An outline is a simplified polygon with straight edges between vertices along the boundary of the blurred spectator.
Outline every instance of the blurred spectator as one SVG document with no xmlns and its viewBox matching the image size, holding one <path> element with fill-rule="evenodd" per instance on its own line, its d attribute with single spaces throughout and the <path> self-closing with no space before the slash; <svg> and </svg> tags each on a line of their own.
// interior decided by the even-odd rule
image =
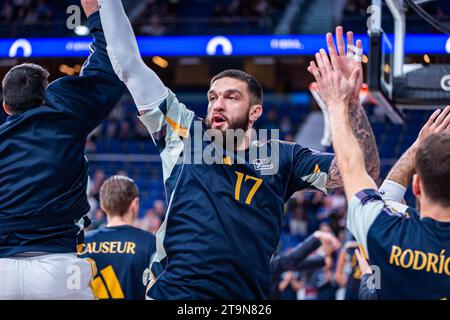
<svg viewBox="0 0 450 320">
<path fill-rule="evenodd" d="M 153 208 L 155 213 L 158 217 L 159 217 L 161 221 L 163 220 L 166 212 L 166 209 L 165 202 L 161 200 L 156 200 L 155 199 Z"/>
<path fill-rule="evenodd" d="M 137 222 L 137 227 L 141 228 L 143 230 L 148 231 L 155 235 L 159 229 L 161 225 L 161 220 L 159 216 L 155 213 L 154 209 L 148 209 L 145 214 L 144 218 L 143 218 Z"/>
<path fill-rule="evenodd" d="M 92 197 L 97 200 L 97 203 L 99 200 L 99 194 L 100 188 L 102 184 L 106 179 L 106 175 L 104 170 L 100 169 L 99 169 L 95 171 L 93 182 L 92 180 L 91 183 L 91 187 L 89 192 L 89 196 Z"/>
<path fill-rule="evenodd" d="M 261 128 L 269 130 L 274 129 L 279 129 L 279 126 L 278 115 L 276 110 L 273 106 L 267 113 L 265 116 L 265 119 L 262 120 L 262 123 Z"/>
</svg>

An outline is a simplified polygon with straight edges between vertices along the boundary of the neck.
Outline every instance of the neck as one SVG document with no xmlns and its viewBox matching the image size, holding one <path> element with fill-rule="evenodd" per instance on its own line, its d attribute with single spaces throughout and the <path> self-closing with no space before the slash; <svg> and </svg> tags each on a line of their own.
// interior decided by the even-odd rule
<svg viewBox="0 0 450 320">
<path fill-rule="evenodd" d="M 425 200 L 425 199 L 420 201 L 421 205 L 419 206 L 421 207 L 420 214 L 421 218 L 423 218 L 427 217 L 440 222 L 450 222 L 450 209 L 449 207 L 445 207 L 439 204 L 437 204 L 433 201 Z"/>
<path fill-rule="evenodd" d="M 252 140 L 252 131 L 253 131 L 250 127 L 245 133 L 245 134 L 244 138 L 239 141 L 238 142 L 235 149 L 238 151 L 239 150 L 245 150 L 249 148 L 250 143 Z"/>
<path fill-rule="evenodd" d="M 127 225 L 132 225 L 133 221 L 132 215 L 129 213 L 128 213 L 123 216 L 108 216 L 108 220 L 107 227 L 115 227 Z"/>
</svg>

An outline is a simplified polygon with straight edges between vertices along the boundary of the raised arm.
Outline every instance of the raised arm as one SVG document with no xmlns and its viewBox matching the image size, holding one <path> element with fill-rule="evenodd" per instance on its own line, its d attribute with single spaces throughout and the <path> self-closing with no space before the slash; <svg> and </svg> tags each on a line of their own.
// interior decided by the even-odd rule
<svg viewBox="0 0 450 320">
<path fill-rule="evenodd" d="M 272 275 L 277 276 L 286 271 L 290 270 L 305 269 L 310 266 L 310 261 L 305 265 L 303 264 L 308 255 L 315 251 L 322 245 L 327 247 L 331 251 L 337 250 L 340 246 L 339 242 L 332 234 L 320 231 L 317 231 L 295 247 L 292 251 L 285 255 L 274 257 L 271 262 Z"/>
<path fill-rule="evenodd" d="M 392 168 L 383 184 L 380 188 L 380 192 L 385 201 L 390 201 L 401 202 L 408 186 L 415 171 L 415 163 L 416 153 L 421 143 L 430 135 L 446 132 L 450 132 L 450 106 L 447 106 L 443 111 L 439 109 L 434 112 L 422 128 L 416 140 L 406 152 L 401 157 Z"/>
<path fill-rule="evenodd" d="M 134 32 L 123 8 L 121 0 L 99 0 L 101 18 L 107 42 L 107 50 L 114 69 L 118 76 L 126 85 L 133 97 L 140 115 L 139 118 L 148 130 L 162 158 L 164 170 L 163 174 L 165 179 L 169 176 L 183 150 L 184 137 L 188 135 L 190 126 L 195 116 L 193 112 L 187 109 L 163 83 L 153 70 L 148 67 L 141 58 Z"/>
<path fill-rule="evenodd" d="M 48 106 L 73 115 L 76 120 L 75 127 L 82 134 L 87 134 L 95 128 L 109 113 L 113 108 L 123 93 L 125 87 L 116 75 L 112 67 L 106 51 L 106 44 L 98 11 L 97 1 L 93 0 L 82 0 L 81 3 L 85 12 L 88 17 L 88 25 L 91 32 L 94 37 L 94 41 L 90 47 L 91 54 L 84 64 L 80 76 L 69 76 L 63 77 L 51 83 L 47 88 L 45 94 L 45 102 Z"/>
<path fill-rule="evenodd" d="M 358 70 L 357 77 L 353 86 L 350 98 L 349 119 L 353 133 L 361 147 L 363 153 L 366 170 L 373 179 L 377 179 L 380 173 L 380 163 L 374 135 L 367 117 L 359 99 L 359 93 L 361 89 L 363 76 L 362 67 L 362 42 L 358 40 L 355 48 L 353 33 L 347 31 L 347 49 L 346 51 L 343 34 L 343 27 L 336 27 L 336 36 L 338 48 L 337 51 L 333 39 L 332 34 L 328 33 L 326 37 L 329 50 L 333 48 L 336 53 L 335 60 L 335 68 L 348 80 L 353 72 Z M 329 170 L 327 182 L 327 188 L 332 189 L 342 186 L 342 178 L 335 159 L 334 159 Z M 311 72 L 312 65 L 310 65 L 309 71 Z"/>
<path fill-rule="evenodd" d="M 364 158 L 365 167 L 370 176 L 374 179 L 378 178 L 380 174 L 380 163 L 379 156 L 373 132 L 365 112 L 359 100 L 353 100 L 349 109 L 349 120 L 351 129 L 362 149 Z M 327 182 L 327 188 L 336 188 L 342 186 L 342 178 L 335 158 L 331 165 Z"/>
<path fill-rule="evenodd" d="M 329 107 L 333 142 L 337 164 L 339 168 L 339 174 L 342 178 L 347 198 L 349 202 L 356 193 L 365 189 L 376 189 L 376 185 L 373 179 L 369 175 L 366 169 L 364 153 L 361 147 L 361 138 L 366 139 L 371 135 L 365 130 L 360 134 L 356 134 L 352 128 L 351 114 L 359 112 L 354 110 L 355 105 L 351 103 L 354 93 L 354 89 L 358 82 L 361 73 L 361 69 L 355 68 L 347 80 L 339 69 L 337 60 L 338 56 L 335 47 L 330 45 L 329 48 L 332 64 L 323 48 L 316 56 L 318 68 L 313 61 L 308 71 L 313 73 L 317 81 L 320 94 Z"/>
<path fill-rule="evenodd" d="M 147 67 L 141 57 L 136 39 L 131 25 L 124 10 L 121 0 L 97 0 L 100 7 L 100 15 L 107 43 L 107 51 L 114 69 L 119 78 L 124 82 L 132 95 L 138 109 L 141 113 L 158 107 L 168 97 L 168 90 L 154 71 Z"/>
</svg>

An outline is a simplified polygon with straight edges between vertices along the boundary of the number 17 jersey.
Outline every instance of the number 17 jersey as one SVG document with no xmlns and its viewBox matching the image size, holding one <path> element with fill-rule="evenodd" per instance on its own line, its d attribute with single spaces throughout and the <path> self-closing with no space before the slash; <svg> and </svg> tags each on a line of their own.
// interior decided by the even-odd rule
<svg viewBox="0 0 450 320">
<path fill-rule="evenodd" d="M 243 152 L 223 153 L 213 152 L 222 149 L 204 137 L 208 135 L 204 122 L 177 100 L 176 96 L 169 90 L 169 97 L 158 107 L 139 117 L 149 131 L 162 159 L 163 175 L 168 205 L 166 217 L 157 235 L 157 252 L 151 266 L 151 278 L 147 288 L 147 297 L 151 299 L 266 299 L 271 281 L 270 260 L 277 247 L 280 235 L 285 203 L 295 191 L 306 189 L 315 189 L 325 192 L 328 173 L 334 154 L 320 153 L 293 143 L 272 140 L 262 143 L 256 140 L 250 143 L 250 147 Z M 212 163 L 205 156 L 212 155 L 219 160 Z"/>
</svg>

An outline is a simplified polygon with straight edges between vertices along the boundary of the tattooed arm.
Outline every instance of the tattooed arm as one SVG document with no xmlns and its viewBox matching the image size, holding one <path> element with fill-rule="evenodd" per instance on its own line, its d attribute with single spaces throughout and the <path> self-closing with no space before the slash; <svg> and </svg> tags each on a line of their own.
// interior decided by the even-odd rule
<svg viewBox="0 0 450 320">
<path fill-rule="evenodd" d="M 347 49 L 344 39 L 344 29 L 339 25 L 336 29 L 336 33 L 337 49 L 331 33 L 326 34 L 326 40 L 329 52 L 333 51 L 335 54 L 333 58 L 333 69 L 339 72 L 347 81 L 357 71 L 356 79 L 352 84 L 352 89 L 348 114 L 351 128 L 363 152 L 365 165 L 366 170 L 373 179 L 377 179 L 379 175 L 379 168 L 380 162 L 373 132 L 363 108 L 359 100 L 359 95 L 363 81 L 362 54 L 363 54 L 362 40 L 357 40 L 355 45 L 353 32 L 347 32 Z M 330 168 L 326 185 L 327 189 L 331 189 L 341 187 L 343 183 L 340 171 L 338 170 L 336 158 L 334 159 Z M 323 91 L 325 89 L 320 87 L 319 83 L 323 75 L 311 61 L 308 71 L 312 73 L 316 79 L 319 89 L 319 93 L 324 100 L 328 93 Z"/>
<path fill-rule="evenodd" d="M 392 168 L 383 184 L 380 188 L 380 191 L 385 201 L 390 200 L 398 202 L 401 202 L 408 186 L 415 171 L 415 162 L 417 150 L 422 142 L 431 134 L 438 134 L 446 131 L 449 132 L 450 128 L 448 128 L 450 121 L 450 105 L 442 113 L 439 109 L 434 112 L 428 120 L 421 130 L 417 139 L 405 153 L 401 157 Z"/>
<path fill-rule="evenodd" d="M 450 106 L 447 106 L 442 113 L 440 109 L 439 109 L 434 112 L 421 130 L 417 139 L 413 144 L 401 157 L 390 171 L 387 179 L 395 182 L 407 188 L 415 170 L 415 163 L 416 153 L 420 145 L 426 138 L 432 134 L 438 134 L 449 130 L 448 126 L 450 122 Z"/>
<path fill-rule="evenodd" d="M 371 127 L 361 103 L 356 99 L 353 98 L 349 109 L 349 115 L 350 125 L 355 136 L 359 143 L 364 155 L 366 170 L 374 180 L 378 178 L 380 173 L 380 161 L 374 135 Z M 335 158 L 332 163 L 329 171 L 327 183 L 327 188 L 330 189 L 341 187 L 343 185 L 342 178 L 337 165 L 336 158 Z"/>
<path fill-rule="evenodd" d="M 361 69 L 355 69 L 347 80 L 337 67 L 337 56 L 335 48 L 330 46 L 329 51 L 330 51 L 331 63 L 324 49 L 315 55 L 318 67 L 313 61 L 308 70 L 312 73 L 316 79 L 320 94 L 329 107 L 331 128 L 336 159 L 344 186 L 347 198 L 349 202 L 358 192 L 368 189 L 377 189 L 375 182 L 369 175 L 365 167 L 365 154 L 369 151 L 364 149 L 371 148 L 370 144 L 375 148 L 374 140 L 370 128 L 367 124 L 367 119 L 363 120 L 362 116 L 364 113 L 360 106 L 355 106 L 354 99 L 352 94 L 361 72 Z M 378 165 L 378 161 L 374 161 L 371 165 Z M 352 128 L 352 123 L 356 123 L 356 127 Z M 367 138 L 372 136 L 372 142 Z M 378 158 L 377 153 L 375 153 L 376 160 Z"/>
</svg>

